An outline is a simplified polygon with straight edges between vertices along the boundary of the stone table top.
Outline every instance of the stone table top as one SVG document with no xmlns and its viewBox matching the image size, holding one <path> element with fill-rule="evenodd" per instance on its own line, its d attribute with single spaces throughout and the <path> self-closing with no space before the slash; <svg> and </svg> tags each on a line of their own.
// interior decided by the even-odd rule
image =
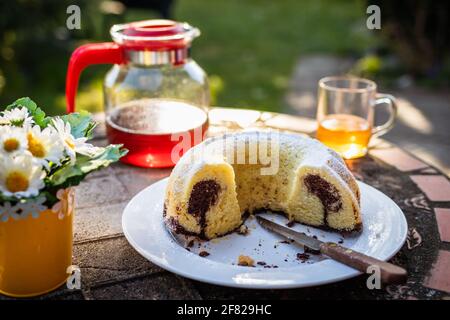
<svg viewBox="0 0 450 320">
<path fill-rule="evenodd" d="M 409 274 L 407 282 L 402 285 L 391 285 L 372 290 L 367 289 L 365 275 L 341 282 L 310 288 L 282 290 L 250 290 L 221 287 L 190 280 L 165 271 L 143 258 L 129 245 L 122 232 L 121 221 L 122 211 L 130 199 L 147 186 L 169 175 L 171 169 L 143 169 L 119 163 L 91 174 L 76 190 L 76 210 L 74 222 L 74 240 L 73 263 L 81 268 L 82 284 L 80 291 L 63 288 L 39 298 L 47 299 L 247 299 L 450 299 L 450 180 L 436 169 L 416 158 L 407 152 L 378 139 L 366 157 L 357 160 L 347 161 L 347 165 L 358 179 L 382 191 L 396 202 L 405 213 L 409 228 L 408 239 L 399 253 L 390 260 L 407 269 Z M 215 108 L 210 111 L 210 134 L 258 128 L 275 128 L 279 130 L 301 132 L 311 135 L 315 129 L 315 120 L 286 115 L 248 110 Z M 93 143 L 99 145 L 107 144 L 104 127 L 101 123 L 96 130 Z M 97 120 L 103 124 L 103 114 L 96 114 Z"/>
</svg>

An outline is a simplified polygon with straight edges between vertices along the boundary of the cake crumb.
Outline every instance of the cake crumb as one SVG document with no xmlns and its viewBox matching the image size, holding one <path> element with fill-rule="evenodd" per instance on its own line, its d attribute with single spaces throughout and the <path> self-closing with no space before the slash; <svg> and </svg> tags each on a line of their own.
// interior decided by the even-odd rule
<svg viewBox="0 0 450 320">
<path fill-rule="evenodd" d="M 308 260 L 309 260 L 310 256 L 309 254 L 305 253 L 297 253 L 297 259 L 301 261 L 302 261 L 302 263 Z"/>
<path fill-rule="evenodd" d="M 295 222 L 296 221 L 290 221 L 285 225 L 290 228 L 294 226 Z"/>
<path fill-rule="evenodd" d="M 249 228 L 244 224 L 243 224 L 239 227 L 238 232 L 238 234 L 243 235 L 248 235 L 249 233 Z"/>
<path fill-rule="evenodd" d="M 266 264 L 266 262 L 262 261 L 258 261 L 257 264 L 261 266 L 265 266 Z"/>
<path fill-rule="evenodd" d="M 244 266 L 253 267 L 254 265 L 254 261 L 251 257 L 243 255 L 240 255 L 238 259 L 238 265 L 240 266 Z"/>
<path fill-rule="evenodd" d="M 200 253 L 199 251 L 199 256 L 202 257 L 206 257 L 210 255 L 210 253 L 206 251 L 201 251 Z"/>
</svg>

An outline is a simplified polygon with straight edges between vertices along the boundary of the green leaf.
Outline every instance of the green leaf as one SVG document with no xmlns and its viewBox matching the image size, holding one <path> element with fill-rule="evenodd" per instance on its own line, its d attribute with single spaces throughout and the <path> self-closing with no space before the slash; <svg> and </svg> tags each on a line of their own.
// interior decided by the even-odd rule
<svg viewBox="0 0 450 320">
<path fill-rule="evenodd" d="M 35 123 L 41 127 L 41 128 L 45 128 L 48 125 L 49 119 L 46 115 L 44 111 L 37 106 L 35 102 L 28 97 L 24 97 L 18 99 L 7 107 L 6 110 L 9 110 L 20 107 L 24 107 L 27 108 Z"/>
<path fill-rule="evenodd" d="M 75 138 L 79 138 L 83 137 L 92 138 L 92 130 L 96 127 L 96 123 L 92 120 L 90 112 L 83 111 L 79 113 L 73 113 L 65 115 L 61 117 L 64 122 L 68 122 L 71 126 L 71 133 Z"/>
<path fill-rule="evenodd" d="M 46 200 L 44 204 L 45 205 L 50 208 L 56 203 L 60 200 L 56 197 L 56 194 L 59 189 L 55 188 L 56 189 L 50 190 L 46 189 L 40 192 L 40 195 L 44 195 L 44 196 Z"/>
<path fill-rule="evenodd" d="M 110 145 L 105 148 L 102 148 L 93 158 L 86 156 L 77 154 L 76 164 L 72 166 L 69 164 L 60 168 L 60 169 L 54 172 L 48 179 L 48 183 L 54 186 L 58 186 L 64 188 L 71 186 L 78 185 L 85 176 L 89 173 L 99 169 L 105 167 L 118 160 L 127 153 L 127 149 L 121 149 L 121 145 Z"/>
<path fill-rule="evenodd" d="M 14 203 L 15 203 L 20 200 L 20 198 L 12 196 L 8 196 L 4 195 L 1 191 L 0 194 L 0 204 L 7 202 Z"/>
</svg>

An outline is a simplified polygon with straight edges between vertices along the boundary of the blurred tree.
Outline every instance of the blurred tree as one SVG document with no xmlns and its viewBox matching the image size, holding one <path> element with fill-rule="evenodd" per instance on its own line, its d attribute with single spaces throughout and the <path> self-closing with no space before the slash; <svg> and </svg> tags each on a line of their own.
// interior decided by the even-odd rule
<svg viewBox="0 0 450 320">
<path fill-rule="evenodd" d="M 270 0 L 247 1 L 237 0 L 133 0 L 117 1 L 109 0 L 0 0 L 0 108 L 21 96 L 32 96 L 50 115 L 65 112 L 64 92 L 67 63 L 74 48 L 86 42 L 110 41 L 109 29 L 113 24 L 154 18 L 170 15 L 173 8 L 173 17 L 178 20 L 187 21 L 201 29 L 203 34 L 194 44 L 194 58 L 211 74 L 211 88 L 217 104 L 225 106 L 237 106 L 279 111 L 284 102 L 284 96 L 292 69 L 299 55 L 320 52 L 336 54 L 360 54 L 379 41 L 364 26 L 366 0 L 335 0 L 331 1 L 295 0 L 274 1 Z M 102 93 L 101 89 L 103 78 L 110 66 L 98 65 L 86 69 L 81 76 L 77 102 L 79 107 L 92 111 L 99 111 L 102 107 Z M 81 30 L 70 30 L 66 29 L 67 7 L 73 4 L 81 7 Z M 372 72 L 377 70 L 370 59 L 360 65 Z M 166 7 L 162 9 L 153 5 L 162 1 Z"/>
<path fill-rule="evenodd" d="M 31 0 L 23 0 L 19 1 L 0 1 L 0 73 L 4 76 L 3 86 L 0 90 L 0 99 L 3 103 L 14 100 L 19 95 L 31 95 L 38 83 L 40 90 L 50 89 L 49 94 L 59 87 L 60 91 L 64 86 L 65 70 L 59 66 L 67 64 L 68 57 L 73 45 L 73 40 L 92 36 L 92 29 L 87 25 L 91 22 L 86 19 L 86 24 L 79 30 L 68 30 L 65 24 L 68 16 L 66 10 L 69 5 L 76 4 L 85 9 L 91 6 L 88 1 L 52 0 L 41 1 Z"/>
<path fill-rule="evenodd" d="M 39 97 L 39 103 L 48 109 L 49 113 L 64 112 L 64 102 L 61 98 L 64 92 L 66 67 L 72 51 L 83 41 L 105 41 L 110 39 L 109 28 L 114 24 L 124 22 L 126 6 L 150 9 L 157 12 L 161 17 L 168 17 L 174 0 L 126 0 L 122 1 L 94 0 L 14 0 L 10 1 L 0 1 L 0 107 L 24 95 Z M 66 26 L 66 20 L 69 16 L 66 9 L 71 5 L 78 5 L 81 10 L 81 30 L 68 30 Z M 98 76 L 104 74 L 104 68 L 99 67 L 87 70 L 83 78 L 95 83 L 94 88 L 98 90 Z M 95 75 L 96 79 L 90 76 Z"/>
<path fill-rule="evenodd" d="M 399 0 L 395 1 L 385 0 L 369 0 L 368 5 L 375 4 L 381 8 L 381 32 L 387 39 L 389 45 L 398 55 L 409 71 L 415 75 L 419 75 L 431 77 L 437 77 L 441 75 L 445 67 L 445 62 L 448 57 L 450 50 L 450 1 L 408 0 Z"/>
<path fill-rule="evenodd" d="M 129 8 L 150 9 L 157 11 L 163 18 L 168 19 L 172 17 L 173 0 L 120 0 L 125 6 Z"/>
</svg>

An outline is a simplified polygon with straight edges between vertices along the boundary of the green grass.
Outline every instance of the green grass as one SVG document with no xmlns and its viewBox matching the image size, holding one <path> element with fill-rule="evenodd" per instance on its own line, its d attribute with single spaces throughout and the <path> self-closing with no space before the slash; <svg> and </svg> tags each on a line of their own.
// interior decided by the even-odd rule
<svg viewBox="0 0 450 320">
<path fill-rule="evenodd" d="M 207 72 L 213 78 L 213 90 L 216 82 L 224 88 L 217 94 L 216 105 L 246 107 L 275 111 L 279 110 L 296 62 L 304 54 L 319 52 L 335 54 L 361 53 L 374 41 L 365 26 L 364 1 L 313 1 L 233 0 L 221 1 L 183 0 L 178 2 L 175 12 L 176 19 L 187 21 L 201 29 L 203 35 L 193 43 L 193 57 Z"/>
<path fill-rule="evenodd" d="M 233 107 L 244 107 L 274 111 L 280 110 L 295 64 L 303 55 L 313 53 L 326 53 L 342 55 L 351 54 L 361 54 L 376 41 L 372 35 L 365 27 L 365 1 L 359 0 L 302 0 L 259 0 L 179 0 L 175 2 L 174 19 L 188 22 L 200 29 L 203 35 L 193 42 L 193 57 L 205 70 L 210 76 L 214 105 Z M 22 96 L 29 95 L 50 114 L 62 113 L 65 109 L 64 90 L 64 75 L 69 57 L 48 57 L 48 64 L 39 69 L 38 77 L 43 80 L 26 87 L 18 94 Z M 77 105 L 81 110 L 98 111 L 102 109 L 101 84 L 105 73 L 108 68 L 104 66 L 90 67 L 82 76 Z M 145 11 L 128 10 L 123 18 L 126 21 L 153 18 L 156 14 Z M 6 81 L 14 81 L 5 74 Z M 98 34 L 104 34 L 106 30 L 99 30 Z M 46 81 L 47 77 L 53 77 L 52 81 Z M 0 96 L 0 102 L 4 103 L 4 97 Z M 108 42 L 109 38 L 100 39 Z"/>
</svg>

